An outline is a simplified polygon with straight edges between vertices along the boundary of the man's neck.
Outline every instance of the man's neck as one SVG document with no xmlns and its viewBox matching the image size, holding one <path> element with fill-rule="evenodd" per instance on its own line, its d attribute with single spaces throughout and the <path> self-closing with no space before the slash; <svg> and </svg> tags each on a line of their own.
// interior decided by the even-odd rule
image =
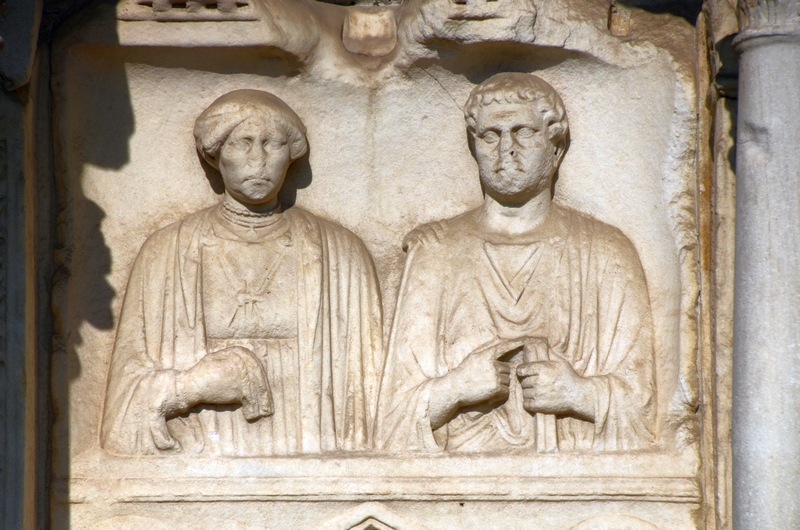
<svg viewBox="0 0 800 530">
<path fill-rule="evenodd" d="M 505 204 L 486 194 L 483 207 L 479 222 L 487 232 L 512 236 L 517 235 L 524 235 L 533 232 L 547 220 L 552 207 L 552 203 L 549 189 L 545 190 L 523 204 Z"/>
</svg>

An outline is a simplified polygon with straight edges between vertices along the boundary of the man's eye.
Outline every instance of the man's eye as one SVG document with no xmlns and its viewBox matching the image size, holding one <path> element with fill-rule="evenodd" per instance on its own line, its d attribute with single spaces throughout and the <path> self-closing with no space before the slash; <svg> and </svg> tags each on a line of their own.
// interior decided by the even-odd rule
<svg viewBox="0 0 800 530">
<path fill-rule="evenodd" d="M 499 139 L 499 137 L 497 133 L 493 131 L 488 131 L 484 133 L 483 133 L 481 137 L 481 138 L 484 142 L 492 144 L 497 142 Z"/>
<path fill-rule="evenodd" d="M 279 137 L 274 137 L 272 138 L 268 138 L 264 141 L 263 146 L 275 149 L 279 149 L 287 144 L 287 139 Z"/>
<path fill-rule="evenodd" d="M 520 139 L 528 139 L 534 137 L 537 132 L 531 128 L 527 127 L 521 127 L 515 132 L 515 136 Z"/>
</svg>

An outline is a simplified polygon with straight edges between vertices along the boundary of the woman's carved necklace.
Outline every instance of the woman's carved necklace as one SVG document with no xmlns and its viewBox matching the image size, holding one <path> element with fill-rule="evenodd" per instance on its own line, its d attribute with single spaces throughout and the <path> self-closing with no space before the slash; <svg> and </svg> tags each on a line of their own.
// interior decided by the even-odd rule
<svg viewBox="0 0 800 530">
<path fill-rule="evenodd" d="M 223 207 L 222 214 L 224 218 L 233 223 L 246 228 L 262 228 L 273 224 L 278 221 L 281 217 L 274 215 L 282 211 L 280 202 L 271 210 L 264 212 L 253 212 L 244 208 L 237 208 L 224 200 L 222 204 Z"/>
</svg>

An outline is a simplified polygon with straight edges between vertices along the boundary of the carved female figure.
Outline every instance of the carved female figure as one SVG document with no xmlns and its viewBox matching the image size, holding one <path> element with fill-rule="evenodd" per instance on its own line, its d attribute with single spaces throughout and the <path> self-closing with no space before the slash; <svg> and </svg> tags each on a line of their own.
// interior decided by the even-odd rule
<svg viewBox="0 0 800 530">
<path fill-rule="evenodd" d="M 377 384 L 382 362 L 380 297 L 372 260 L 362 242 L 347 230 L 295 207 L 283 211 L 277 196 L 291 163 L 307 152 L 306 130 L 299 117 L 277 96 L 257 90 L 237 90 L 219 98 L 197 118 L 194 132 L 199 153 L 221 173 L 225 188 L 223 202 L 155 232 L 142 246 L 130 276 L 111 361 L 102 430 L 103 447 L 113 452 L 143 454 L 182 452 L 230 455 L 276 455 L 364 449 L 371 445 Z"/>
</svg>

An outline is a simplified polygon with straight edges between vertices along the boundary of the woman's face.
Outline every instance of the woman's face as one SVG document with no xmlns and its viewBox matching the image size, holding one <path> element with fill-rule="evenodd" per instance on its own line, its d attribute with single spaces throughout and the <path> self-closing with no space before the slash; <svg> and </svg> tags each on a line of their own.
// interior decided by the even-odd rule
<svg viewBox="0 0 800 530">
<path fill-rule="evenodd" d="M 284 182 L 287 170 L 292 161 L 288 139 L 282 128 L 271 119 L 258 116 L 249 118 L 237 126 L 231 133 L 221 148 L 219 158 L 219 168 L 227 193 L 241 203 L 248 205 L 263 205 L 275 200 Z"/>
</svg>

